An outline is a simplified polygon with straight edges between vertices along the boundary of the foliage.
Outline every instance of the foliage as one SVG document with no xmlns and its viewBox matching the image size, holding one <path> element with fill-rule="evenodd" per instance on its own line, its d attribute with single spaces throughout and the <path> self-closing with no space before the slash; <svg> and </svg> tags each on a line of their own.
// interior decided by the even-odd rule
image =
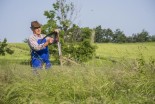
<svg viewBox="0 0 155 104">
<path fill-rule="evenodd" d="M 65 0 L 56 0 L 56 1 L 53 5 L 53 10 L 43 12 L 45 13 L 43 14 L 47 17 L 48 21 L 47 22 L 42 28 L 43 33 L 47 34 L 49 33 L 56 28 L 60 28 L 61 29 L 60 36 L 59 36 L 62 49 L 62 53 L 64 57 L 70 58 L 76 61 L 81 62 L 87 61 L 92 58 L 94 53 L 95 53 L 95 47 L 92 45 L 90 39 L 91 41 L 92 30 L 88 28 L 81 28 L 75 24 L 73 24 L 73 19 L 75 19 L 76 13 L 75 15 L 75 10 L 74 5 L 72 2 L 70 3 Z M 54 45 L 50 46 L 50 53 L 54 56 L 57 61 L 58 59 L 58 54 L 57 45 L 52 44 Z M 91 49 L 93 50 L 90 50 Z"/>
<path fill-rule="evenodd" d="M 137 42 L 144 42 L 149 41 L 149 35 L 147 31 L 143 30 L 142 31 L 142 32 L 138 34 L 137 35 Z"/>
<path fill-rule="evenodd" d="M 95 40 L 94 38 L 95 42 L 101 43 L 102 42 L 104 42 L 103 39 L 103 33 L 101 25 L 99 27 L 98 25 L 95 29 Z"/>
<path fill-rule="evenodd" d="M 125 43 L 126 41 L 126 37 L 124 33 L 119 29 L 116 29 L 115 33 L 114 31 L 112 42 L 119 43 Z"/>
<path fill-rule="evenodd" d="M 79 28 L 78 26 L 74 26 L 74 27 L 70 29 L 67 31 L 68 33 L 65 38 L 66 39 L 62 39 L 61 37 L 61 43 L 63 56 L 64 56 L 68 58 L 72 59 L 78 62 L 83 62 L 87 61 L 92 58 L 95 54 L 95 51 L 96 47 L 92 44 L 91 44 L 90 40 L 91 42 L 91 34 L 92 30 L 88 28 Z M 58 54 L 57 45 L 54 44 L 50 46 L 50 50 L 51 54 L 53 54 L 54 55 L 56 60 L 58 60 Z M 60 36 L 62 36 L 61 33 Z M 78 33 L 75 33 L 76 32 Z"/>
<path fill-rule="evenodd" d="M 72 19 L 71 21 L 73 14 L 74 16 L 74 12 L 75 8 L 73 2 L 69 3 L 68 4 L 66 0 L 56 0 L 56 3 L 53 4 L 53 8 L 54 8 L 56 15 L 57 13 L 56 17 L 59 22 L 60 23 L 58 23 L 62 30 L 67 31 L 70 26 L 71 26 L 72 22 Z"/>
<path fill-rule="evenodd" d="M 111 42 L 113 38 L 113 32 L 110 28 L 106 29 L 102 29 L 102 27 L 101 26 L 97 26 L 95 29 L 95 35 L 96 33 L 95 38 L 95 42 L 101 43 L 104 42 Z"/>
<path fill-rule="evenodd" d="M 131 35 L 133 36 L 126 36 L 120 29 L 116 29 L 114 32 L 110 29 L 109 28 L 107 29 L 102 29 L 102 28 L 101 26 L 97 26 L 95 29 L 95 42 L 100 43 L 106 42 L 107 44 L 107 42 L 122 43 L 128 42 L 128 43 L 143 42 L 150 42 L 155 40 L 154 37 L 155 36 L 150 36 L 148 32 L 147 31 L 143 29 L 142 32 L 135 34 L 135 33 Z"/>
<path fill-rule="evenodd" d="M 68 46 L 64 46 L 63 53 L 67 55 L 68 57 L 72 57 L 73 58 L 77 61 L 80 62 L 84 62 L 90 60 L 88 59 L 92 59 L 92 58 L 95 54 L 95 49 L 96 49 L 94 45 L 91 44 L 91 40 L 92 30 L 88 28 L 80 28 L 76 26 L 75 26 L 68 31 L 70 33 L 68 37 L 68 38 L 70 39 L 65 39 L 71 41 L 67 43 L 69 44 L 65 44 Z M 69 37 L 73 37 L 71 38 L 69 38 Z M 75 33 L 76 32 L 78 33 Z M 73 40 L 70 40 L 71 39 Z"/>
<path fill-rule="evenodd" d="M 56 0 L 55 4 L 54 2 L 53 5 L 53 10 L 47 11 L 44 12 L 44 14 L 47 18 L 48 19 L 48 23 L 47 24 L 43 26 L 43 30 L 46 30 L 46 32 L 44 33 L 51 32 L 51 30 L 59 27 L 60 28 L 64 31 L 66 32 L 72 25 L 72 18 L 75 18 L 74 13 L 75 15 L 74 11 L 75 13 L 75 8 L 73 2 L 69 3 L 65 0 Z"/>
<path fill-rule="evenodd" d="M 6 38 L 2 41 L 4 42 L 0 42 L 0 55 L 6 56 L 5 55 L 6 53 L 11 54 L 13 54 L 15 52 L 9 48 L 7 43 L 7 39 Z"/>
<path fill-rule="evenodd" d="M 152 35 L 151 38 L 154 43 L 155 41 L 155 35 Z"/>
</svg>

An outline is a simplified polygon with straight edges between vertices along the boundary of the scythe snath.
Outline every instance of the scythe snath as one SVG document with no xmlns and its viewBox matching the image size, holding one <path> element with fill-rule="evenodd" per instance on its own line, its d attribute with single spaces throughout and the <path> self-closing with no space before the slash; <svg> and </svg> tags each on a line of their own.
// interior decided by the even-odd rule
<svg viewBox="0 0 155 104">
<path fill-rule="evenodd" d="M 55 44 L 56 43 L 58 48 L 59 58 L 60 64 L 62 67 L 64 63 L 69 62 L 74 64 L 79 65 L 78 63 L 72 60 L 62 56 L 61 44 L 59 38 L 59 34 L 57 32 L 53 32 L 49 34 L 44 37 L 41 41 L 41 42 L 47 37 L 52 37 L 53 35 L 54 40 L 52 44 Z"/>
</svg>

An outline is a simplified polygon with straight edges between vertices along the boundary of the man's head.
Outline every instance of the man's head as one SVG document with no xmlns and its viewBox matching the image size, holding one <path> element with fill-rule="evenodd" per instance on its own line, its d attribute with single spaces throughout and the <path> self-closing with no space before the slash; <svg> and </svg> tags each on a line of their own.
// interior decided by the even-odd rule
<svg viewBox="0 0 155 104">
<path fill-rule="evenodd" d="M 31 24 L 31 28 L 30 26 L 31 30 L 35 33 L 34 34 L 40 35 L 41 33 L 41 27 L 42 25 L 37 21 L 32 21 Z"/>
</svg>

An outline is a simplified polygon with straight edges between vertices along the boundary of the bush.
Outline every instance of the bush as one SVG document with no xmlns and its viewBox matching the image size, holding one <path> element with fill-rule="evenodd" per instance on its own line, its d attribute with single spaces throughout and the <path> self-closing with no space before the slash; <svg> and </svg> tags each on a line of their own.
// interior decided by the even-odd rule
<svg viewBox="0 0 155 104">
<path fill-rule="evenodd" d="M 92 30 L 88 28 L 80 28 L 77 26 L 73 26 L 72 28 L 68 30 L 66 34 L 68 35 L 64 36 L 64 32 L 61 32 L 60 34 L 60 38 L 63 57 L 64 55 L 65 57 L 73 60 L 77 62 L 85 62 L 91 59 L 92 59 L 92 58 L 95 54 L 95 49 L 96 49 L 95 45 L 92 44 L 91 41 Z M 54 57 L 58 62 L 58 52 L 57 45 L 52 45 L 50 48 L 51 55 L 52 53 Z"/>
<path fill-rule="evenodd" d="M 7 45 L 7 39 L 6 38 L 2 41 L 4 42 L 0 42 L 0 55 L 6 56 L 5 55 L 6 53 L 11 54 L 13 54 L 15 52 L 12 50 L 8 47 L 7 48 L 8 43 Z"/>
</svg>

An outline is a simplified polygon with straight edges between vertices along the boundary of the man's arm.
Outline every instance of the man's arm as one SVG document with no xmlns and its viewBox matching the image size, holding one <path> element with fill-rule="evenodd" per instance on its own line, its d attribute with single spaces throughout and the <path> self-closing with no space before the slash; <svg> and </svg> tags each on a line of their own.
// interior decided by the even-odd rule
<svg viewBox="0 0 155 104">
<path fill-rule="evenodd" d="M 28 40 L 28 43 L 30 47 L 34 50 L 38 51 L 44 49 L 48 44 L 48 42 L 44 43 L 46 44 L 42 43 L 44 44 L 39 44 L 38 45 L 37 40 L 34 36 L 30 36 Z"/>
<path fill-rule="evenodd" d="M 43 49 L 47 46 L 54 41 L 53 38 L 48 38 L 45 43 L 39 44 L 38 45 L 37 40 L 34 36 L 30 36 L 32 37 L 29 37 L 28 42 L 29 46 L 34 50 L 38 51 Z"/>
</svg>

